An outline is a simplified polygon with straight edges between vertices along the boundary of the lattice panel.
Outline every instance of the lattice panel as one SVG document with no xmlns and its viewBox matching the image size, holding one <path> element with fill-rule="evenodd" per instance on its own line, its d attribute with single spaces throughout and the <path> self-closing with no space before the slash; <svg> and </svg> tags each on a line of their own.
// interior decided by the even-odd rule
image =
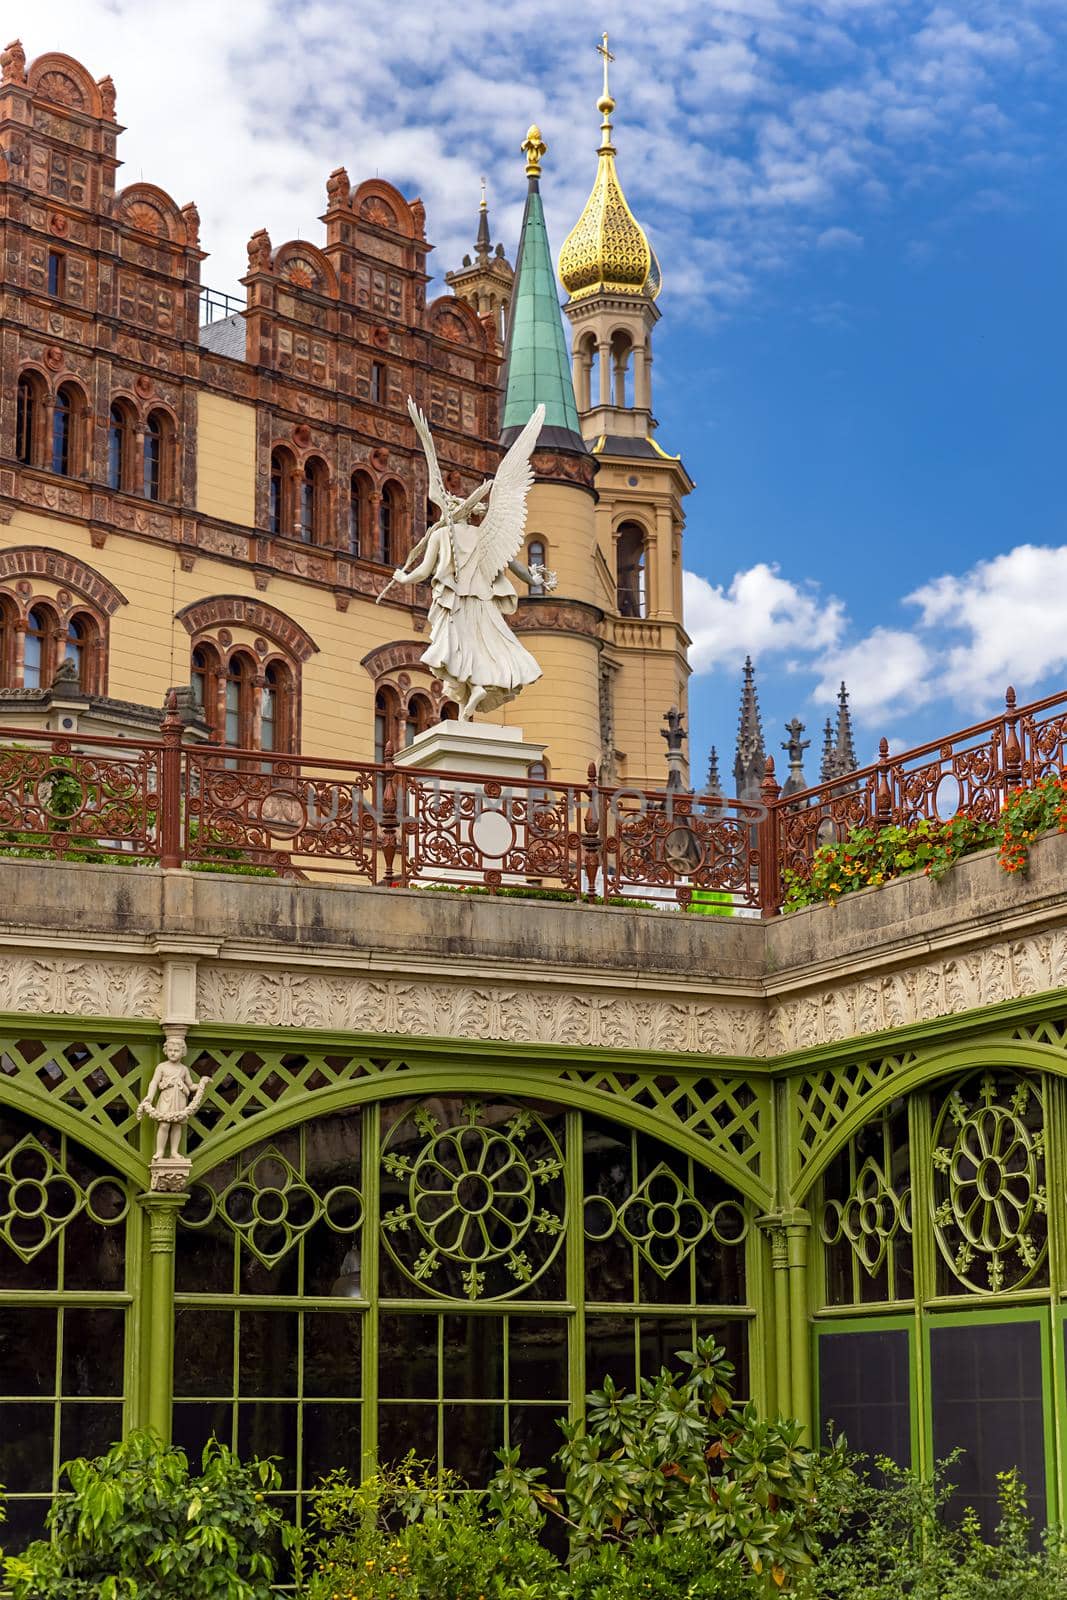
<svg viewBox="0 0 1067 1600">
<path fill-rule="evenodd" d="M 1011 1030 L 1009 1037 L 1017 1040 L 1048 1045 L 1058 1050 L 1067 1049 L 1067 1016 L 1053 1019 L 1047 1019 L 1034 1024 L 1021 1025 Z"/>
<path fill-rule="evenodd" d="M 802 1170 L 845 1117 L 849 1115 L 876 1089 L 916 1059 L 914 1051 L 897 1055 L 875 1058 L 827 1069 L 793 1080 L 791 1091 L 796 1132 L 794 1171 Z"/>
<path fill-rule="evenodd" d="M 651 1113 L 669 1139 L 672 1131 L 685 1130 L 760 1176 L 764 1174 L 763 1131 L 767 1126 L 769 1086 L 726 1077 L 679 1078 L 673 1075 L 605 1070 L 601 1067 L 575 1068 L 542 1065 L 539 1072 L 547 1096 L 555 1083 L 573 1083 L 603 1095 L 607 1115 L 620 1099 Z M 414 1064 L 402 1058 L 348 1054 L 341 1051 L 278 1051 L 265 1048 L 210 1048 L 189 1063 L 193 1076 L 210 1075 L 212 1082 L 199 1111 L 191 1121 L 192 1142 L 218 1135 L 276 1106 L 301 1100 L 337 1085 L 372 1078 L 388 1081 L 412 1071 Z"/>
<path fill-rule="evenodd" d="M 230 1049 L 211 1047 L 191 1062 L 192 1076 L 209 1075 L 212 1082 L 198 1113 L 189 1122 L 194 1141 L 222 1132 L 280 1104 L 300 1100 L 343 1083 L 371 1077 L 391 1077 L 409 1070 L 408 1062 L 392 1058 L 373 1058 L 336 1051 L 274 1051 L 267 1049 L 237 1047 Z"/>
<path fill-rule="evenodd" d="M 91 1041 L 76 1037 L 45 1040 L 13 1035 L 0 1038 L 0 1079 L 12 1080 L 46 1103 L 60 1102 L 134 1146 L 138 1141 L 135 1113 L 148 1066 L 158 1054 L 150 1045 Z M 42 1108 L 42 1116 L 47 1120 L 48 1112 Z"/>
<path fill-rule="evenodd" d="M 669 1130 L 672 1126 L 693 1133 L 712 1147 L 725 1151 L 759 1176 L 763 1169 L 761 1130 L 764 1126 L 769 1089 L 762 1083 L 753 1085 L 739 1079 L 719 1077 L 691 1079 L 665 1075 L 605 1071 L 599 1067 L 563 1071 L 560 1079 L 593 1088 L 615 1099 L 624 1099 L 649 1111 Z"/>
</svg>

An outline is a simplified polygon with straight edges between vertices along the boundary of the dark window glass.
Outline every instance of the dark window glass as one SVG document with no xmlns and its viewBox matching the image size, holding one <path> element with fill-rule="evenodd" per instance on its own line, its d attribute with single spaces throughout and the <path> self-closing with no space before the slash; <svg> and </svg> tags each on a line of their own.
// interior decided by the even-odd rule
<svg viewBox="0 0 1067 1600">
<path fill-rule="evenodd" d="M 371 367 L 370 384 L 370 399 L 377 404 L 383 404 L 385 399 L 385 370 L 382 363 L 374 362 Z"/>
<path fill-rule="evenodd" d="M 174 1393 L 178 1396 L 218 1396 L 233 1393 L 234 1314 L 233 1310 L 198 1307 L 178 1307 L 175 1317 L 174 1355 Z"/>
<path fill-rule="evenodd" d="M 65 284 L 65 260 L 63 254 L 57 251 L 48 251 L 48 293 L 54 296 L 63 295 Z"/>
<path fill-rule="evenodd" d="M 125 486 L 125 467 L 128 451 L 128 420 L 122 407 L 117 405 L 111 408 L 109 420 L 108 445 L 108 483 L 111 488 L 118 490 Z"/>
<path fill-rule="evenodd" d="M 30 1398 L 49 1396 L 55 1393 L 56 1361 L 57 1313 L 50 1309 L 22 1306 L 0 1307 L 0 1394 Z"/>
<path fill-rule="evenodd" d="M 328 1473 L 338 1468 L 345 1468 L 355 1482 L 361 1478 L 361 1407 L 357 1404 L 325 1404 L 320 1402 L 304 1405 L 302 1427 L 303 1455 L 301 1481 L 305 1489 L 312 1486 Z"/>
<path fill-rule="evenodd" d="M 79 1456 L 93 1457 L 102 1454 L 123 1437 L 122 1404 L 74 1403 L 61 1406 L 60 1441 L 60 1456 L 63 1461 Z"/>
<path fill-rule="evenodd" d="M 51 1402 L 12 1403 L 0 1405 L 0 1479 L 10 1491 L 17 1488 L 19 1493 L 50 1492 L 53 1484 L 53 1448 L 56 1406 Z M 8 1530 L 5 1526 L 5 1545 L 8 1545 Z"/>
<path fill-rule="evenodd" d="M 163 434 L 162 424 L 159 416 L 154 413 L 148 417 L 144 437 L 143 476 L 143 492 L 145 497 L 157 501 L 161 498 Z"/>
<path fill-rule="evenodd" d="M 75 392 L 66 384 L 57 391 L 53 412 L 51 468 L 56 474 L 70 475 L 73 464 L 73 437 L 75 422 Z"/>
<path fill-rule="evenodd" d="M 51 632 L 49 614 L 39 607 L 34 607 L 28 614 L 28 624 L 24 642 L 23 686 L 29 689 L 46 688 L 51 677 L 48 665 Z"/>
<path fill-rule="evenodd" d="M 1029 1503 L 1040 1523 L 1046 1495 L 1043 1416 L 1043 1392 L 1040 1325 L 1035 1321 L 972 1325 L 960 1322 L 931 1329 L 931 1399 L 934 1458 L 940 1459 L 959 1447 L 965 1452 L 950 1474 L 957 1487 L 949 1512 L 958 1516 L 968 1505 L 978 1510 L 984 1536 L 989 1538 L 999 1519 L 996 1474 L 1015 1467 L 1029 1490 Z"/>
<path fill-rule="evenodd" d="M 37 437 L 40 424 L 40 400 L 38 387 L 33 379 L 28 376 L 19 378 L 17 389 L 16 442 L 16 457 L 22 464 L 33 464 L 37 446 Z"/>
<path fill-rule="evenodd" d="M 906 1468 L 911 1462 L 911 1434 L 909 1338 L 908 1330 L 858 1331 L 825 1333 L 818 1336 L 818 1365 L 820 1433 L 824 1441 L 828 1425 L 832 1423 L 835 1434 L 845 1434 L 850 1448 L 871 1458 L 884 1454 Z"/>
<path fill-rule="evenodd" d="M 77 1397 L 122 1395 L 124 1387 L 124 1342 L 125 1312 L 120 1309 L 69 1307 L 63 1312 L 63 1360 L 62 1389 L 65 1396 Z"/>
<path fill-rule="evenodd" d="M 543 567 L 545 563 L 545 547 L 541 541 L 531 541 L 528 547 L 528 566 L 539 565 Z M 545 591 L 542 583 L 538 582 L 530 585 L 529 591 L 530 595 L 543 595 Z"/>
</svg>

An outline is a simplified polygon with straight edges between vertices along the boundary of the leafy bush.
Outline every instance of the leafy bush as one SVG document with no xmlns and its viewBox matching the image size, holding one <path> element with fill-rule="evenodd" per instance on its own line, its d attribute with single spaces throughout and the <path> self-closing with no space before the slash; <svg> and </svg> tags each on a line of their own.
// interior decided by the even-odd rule
<svg viewBox="0 0 1067 1600">
<path fill-rule="evenodd" d="M 543 1471 L 521 1468 L 518 1451 L 501 1452 L 502 1467 L 490 1487 L 493 1506 L 506 1517 L 531 1519 L 532 1507 L 562 1520 L 571 1532 L 572 1553 L 580 1559 L 604 1544 L 618 1544 L 632 1553 L 639 1542 L 696 1536 L 703 1543 L 705 1565 L 722 1568 L 724 1574 L 752 1573 L 767 1592 L 785 1586 L 793 1573 L 810 1564 L 818 1550 L 822 1510 L 817 1488 L 820 1477 L 829 1485 L 846 1470 L 843 1451 L 834 1446 L 820 1458 L 800 1444 L 801 1425 L 784 1419 L 761 1419 L 752 1401 L 740 1406 L 732 1400 L 733 1368 L 714 1339 L 699 1339 L 694 1350 L 677 1353 L 689 1370 L 641 1380 L 640 1394 L 620 1393 L 611 1380 L 588 1397 L 585 1422 L 561 1423 L 565 1443 L 557 1454 L 564 1485 L 561 1497 L 542 1484 Z"/>
<path fill-rule="evenodd" d="M 356 1487 L 342 1471 L 329 1476 L 316 1496 L 312 1532 L 304 1567 L 306 1600 L 414 1600 L 431 1595 L 434 1600 L 527 1600 L 554 1595 L 562 1575 L 557 1563 L 521 1522 L 486 1516 L 485 1496 L 463 1491 L 458 1478 L 410 1458 L 397 1469 L 383 1469 Z"/>
<path fill-rule="evenodd" d="M 939 1464 L 931 1481 L 879 1457 L 881 1486 L 855 1476 L 849 1496 L 846 1532 L 799 1583 L 796 1600 L 959 1600 L 1067 1600 L 1067 1549 L 1056 1534 L 1047 1535 L 1041 1550 L 1031 1550 L 1033 1522 L 1028 1512 L 1026 1494 L 1014 1471 L 997 1474 L 1001 1519 L 992 1543 L 982 1539 L 976 1514 L 969 1510 L 957 1524 L 947 1520 L 946 1507 L 953 1490 L 949 1480 L 954 1458 Z"/>
<path fill-rule="evenodd" d="M 642 1600 L 734 1600 L 755 1600 L 754 1581 L 736 1566 L 712 1559 L 706 1539 L 696 1534 L 678 1534 L 665 1537 L 639 1538 L 627 1548 L 606 1542 L 590 1550 L 588 1557 L 560 1576 L 564 1587 L 559 1591 L 559 1600 Z"/>
<path fill-rule="evenodd" d="M 16 1600 L 222 1600 L 269 1600 L 276 1571 L 272 1547 L 290 1548 L 296 1533 L 265 1497 L 280 1486 L 280 1474 L 270 1461 L 239 1462 L 229 1449 L 213 1440 L 204 1448 L 201 1474 L 192 1476 L 184 1451 L 163 1445 L 153 1433 L 134 1433 L 96 1460 L 76 1459 L 63 1466 L 71 1491 L 58 1497 L 48 1515 L 49 1540 L 34 1541 L 21 1556 L 9 1556 L 5 1563 L 6 1578 Z"/>
</svg>

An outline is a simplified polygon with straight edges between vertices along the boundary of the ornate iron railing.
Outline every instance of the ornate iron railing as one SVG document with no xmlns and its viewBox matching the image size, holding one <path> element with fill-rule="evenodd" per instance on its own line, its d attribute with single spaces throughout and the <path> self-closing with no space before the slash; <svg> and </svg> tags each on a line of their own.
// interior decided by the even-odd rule
<svg viewBox="0 0 1067 1600">
<path fill-rule="evenodd" d="M 1003 713 L 943 738 L 891 756 L 886 739 L 880 741 L 879 761 L 780 800 L 774 784 L 768 793 L 774 837 L 769 847 L 781 873 L 788 869 L 805 878 L 815 852 L 823 842 L 841 841 L 853 828 L 913 824 L 923 819 L 943 821 L 961 813 L 980 820 L 995 820 L 1012 789 L 1026 786 L 1067 768 L 1067 694 L 1059 693 L 1018 708 L 1014 689 L 1008 686 Z M 780 877 L 773 897 L 780 901 L 782 889 Z"/>
<path fill-rule="evenodd" d="M 0 729 L 0 855 L 143 861 L 314 878 L 335 873 L 390 887 L 434 885 L 555 890 L 575 898 L 625 900 L 773 914 L 781 907 L 785 870 L 806 876 L 818 846 L 855 828 L 953 817 L 995 818 L 1010 791 L 1067 766 L 1067 695 L 1059 694 L 1019 709 L 1009 688 L 1004 713 L 952 736 L 891 757 L 883 739 L 878 762 L 783 799 L 769 759 L 759 801 L 604 785 L 592 765 L 580 783 L 409 770 L 390 756 L 381 764 L 187 744 L 173 692 L 156 741 Z"/>
</svg>

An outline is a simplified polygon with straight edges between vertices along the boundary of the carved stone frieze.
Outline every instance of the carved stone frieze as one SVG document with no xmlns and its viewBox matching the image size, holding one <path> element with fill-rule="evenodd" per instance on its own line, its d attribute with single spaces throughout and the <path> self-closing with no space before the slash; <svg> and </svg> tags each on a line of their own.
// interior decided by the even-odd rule
<svg viewBox="0 0 1067 1600">
<path fill-rule="evenodd" d="M 798 998 L 771 1003 L 768 1027 L 768 1045 L 771 1055 L 799 1051 L 878 1031 L 889 1030 L 1067 986 L 1067 929 L 1058 929 L 941 958 L 933 956 L 923 964 L 849 983 L 831 985 Z"/>
<path fill-rule="evenodd" d="M 202 968 L 198 976 L 198 1013 L 201 1021 L 436 1037 L 694 1053 L 763 1055 L 763 1019 L 758 1004 L 722 1004 L 550 989 L 546 987 L 500 987 L 495 985 L 374 979 L 344 975 L 211 966 Z"/>
<path fill-rule="evenodd" d="M 0 1012 L 123 1018 L 160 1016 L 163 976 L 157 967 L 141 963 L 73 958 L 40 959 L 3 953 L 0 957 Z"/>
</svg>

